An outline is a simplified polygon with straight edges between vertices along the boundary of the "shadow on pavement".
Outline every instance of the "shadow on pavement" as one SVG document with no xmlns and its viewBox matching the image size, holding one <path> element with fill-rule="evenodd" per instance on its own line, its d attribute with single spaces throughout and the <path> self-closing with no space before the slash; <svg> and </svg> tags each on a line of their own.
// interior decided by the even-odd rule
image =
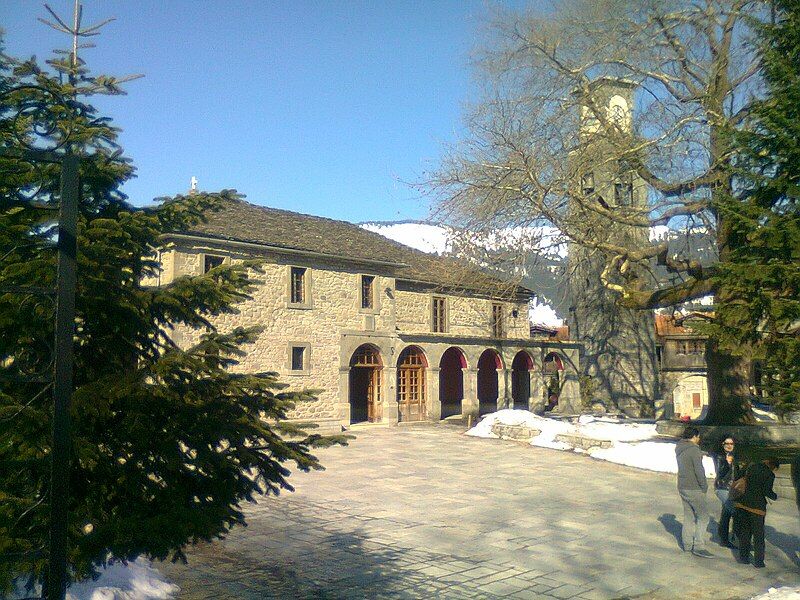
<svg viewBox="0 0 800 600">
<path fill-rule="evenodd" d="M 781 532 L 769 525 L 765 525 L 765 539 L 780 549 L 796 566 L 800 566 L 800 556 L 797 555 L 800 550 L 800 537 L 794 535 Z"/>
<path fill-rule="evenodd" d="M 682 548 L 682 539 L 681 535 L 682 527 L 681 523 L 677 520 L 675 514 L 663 514 L 658 517 L 659 522 L 663 525 L 664 529 L 674 537 L 679 548 Z"/>
</svg>

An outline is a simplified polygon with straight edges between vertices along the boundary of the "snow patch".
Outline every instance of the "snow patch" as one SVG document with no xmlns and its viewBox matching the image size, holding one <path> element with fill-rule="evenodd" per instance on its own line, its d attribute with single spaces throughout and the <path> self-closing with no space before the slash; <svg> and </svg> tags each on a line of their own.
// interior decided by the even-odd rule
<svg viewBox="0 0 800 600">
<path fill-rule="evenodd" d="M 68 588 L 65 600 L 167 600 L 172 598 L 180 591 L 180 587 L 166 581 L 161 573 L 150 565 L 149 561 L 141 558 L 127 564 L 117 563 L 110 565 L 101 571 L 99 578 L 93 581 L 89 580 L 75 583 Z M 14 600 L 28 597 L 32 594 L 25 591 L 23 586 L 18 583 L 16 589 L 7 600 Z M 35 589 L 33 595 L 41 595 L 41 589 Z"/>
<path fill-rule="evenodd" d="M 610 417 L 581 416 L 576 423 L 539 416 L 528 411 L 515 409 L 505 409 L 485 416 L 475 427 L 466 432 L 470 436 L 490 438 L 498 438 L 491 430 L 495 423 L 507 425 L 523 425 L 542 432 L 530 441 L 531 445 L 587 454 L 598 459 L 657 472 L 677 473 L 675 450 L 676 442 L 659 438 L 654 424 L 630 423 Z M 613 442 L 610 448 L 595 447 L 585 451 L 554 439 L 559 434 L 574 435 Z M 703 464 L 707 477 L 713 478 L 716 474 L 712 458 L 705 455 Z"/>
<path fill-rule="evenodd" d="M 751 600 L 800 600 L 800 587 L 779 587 L 777 588 L 769 588 L 766 593 L 752 597 Z"/>
</svg>

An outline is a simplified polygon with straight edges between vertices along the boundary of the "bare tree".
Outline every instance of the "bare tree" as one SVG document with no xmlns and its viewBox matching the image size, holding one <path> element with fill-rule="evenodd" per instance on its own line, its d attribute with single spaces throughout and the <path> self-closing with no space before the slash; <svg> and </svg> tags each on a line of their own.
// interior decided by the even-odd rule
<svg viewBox="0 0 800 600">
<path fill-rule="evenodd" d="M 754 23 L 769 16 L 769 7 L 764 0 L 563 0 L 554 12 L 543 14 L 503 13 L 494 20 L 491 41 L 476 62 L 485 97 L 468 112 L 469 137 L 449 150 L 430 182 L 442 210 L 466 229 L 553 225 L 571 246 L 582 249 L 583 257 L 598 263 L 597 280 L 625 309 L 644 310 L 672 306 L 713 293 L 717 304 L 736 301 L 716 276 L 715 264 L 699 262 L 673 234 L 650 244 L 647 235 L 657 225 L 687 234 L 700 230 L 715 237 L 718 260 L 725 260 L 728 250 L 729 226 L 717 200 L 733 191 L 728 169 L 731 157 L 725 131 L 746 125 L 748 103 L 760 89 L 760 63 L 749 41 Z M 711 405 L 709 422 L 748 420 L 749 364 L 747 357 L 723 352 L 712 340 L 707 351 Z M 614 89 L 631 89 L 632 103 L 622 102 Z M 657 265 L 671 275 L 666 279 L 653 274 Z"/>
</svg>

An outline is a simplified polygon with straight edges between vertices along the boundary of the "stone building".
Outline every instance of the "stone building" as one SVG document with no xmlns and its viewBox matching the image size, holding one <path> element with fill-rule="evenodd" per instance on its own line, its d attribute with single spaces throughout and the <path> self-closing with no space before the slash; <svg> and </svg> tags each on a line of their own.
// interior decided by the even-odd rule
<svg viewBox="0 0 800 600">
<path fill-rule="evenodd" d="M 706 338 L 693 329 L 692 325 L 707 320 L 710 315 L 706 313 L 692 312 L 685 315 L 655 315 L 655 325 L 657 344 L 657 359 L 659 368 L 660 398 L 664 405 L 657 408 L 667 417 L 688 417 L 694 420 L 703 418 L 708 409 L 707 371 L 705 357 Z"/>
<path fill-rule="evenodd" d="M 568 247 L 568 268 L 569 326 L 573 339 L 583 344 L 585 352 L 581 358 L 583 373 L 593 381 L 595 397 L 608 406 L 616 407 L 633 416 L 640 416 L 654 412 L 658 392 L 654 329 L 651 312 L 626 309 L 616 304 L 616 295 L 607 289 L 600 278 L 607 261 L 597 250 L 571 242 Z M 581 230 L 587 239 L 600 239 L 622 247 L 635 248 L 649 244 L 648 226 L 636 227 L 600 217 L 586 206 L 591 202 L 629 218 L 636 213 L 636 208 L 647 206 L 647 185 L 624 162 L 615 158 L 621 154 L 620 140 L 610 141 L 602 132 L 594 110 L 604 111 L 606 119 L 617 126 L 621 137 L 632 133 L 633 95 L 636 85 L 625 80 L 602 78 L 592 83 L 581 118 L 580 144 L 573 154 L 571 168 L 575 170 L 581 187 L 573 192 L 582 198 L 581 202 L 570 202 L 570 216 L 573 227 Z"/>
<path fill-rule="evenodd" d="M 559 411 L 572 412 L 579 410 L 578 343 L 547 337 L 531 338 L 528 319 L 528 302 L 533 293 L 454 260 L 423 253 L 349 223 L 232 201 L 191 230 L 166 235 L 158 255 L 163 268 L 154 285 L 166 284 L 183 275 L 199 275 L 219 265 L 254 258 L 262 260 L 264 272 L 256 276 L 261 281 L 252 299 L 240 305 L 238 314 L 219 317 L 220 330 L 257 324 L 265 329 L 240 362 L 239 370 L 274 370 L 291 389 L 319 389 L 318 401 L 298 406 L 293 419 L 317 422 L 327 432 L 361 422 L 392 423 L 440 419 L 456 415 L 479 415 L 507 407 L 541 409 L 556 385 Z M 175 330 L 176 342 L 190 345 L 193 334 Z"/>
</svg>

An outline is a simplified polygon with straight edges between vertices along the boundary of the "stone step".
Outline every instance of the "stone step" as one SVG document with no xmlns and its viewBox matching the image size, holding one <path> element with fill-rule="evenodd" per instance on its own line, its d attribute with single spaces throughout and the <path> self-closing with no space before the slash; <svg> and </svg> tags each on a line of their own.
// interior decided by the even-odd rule
<svg viewBox="0 0 800 600">
<path fill-rule="evenodd" d="M 491 432 L 502 439 L 508 439 L 520 441 L 528 441 L 532 438 L 538 436 L 542 431 L 522 425 L 509 425 L 498 423 L 492 425 Z"/>
</svg>

